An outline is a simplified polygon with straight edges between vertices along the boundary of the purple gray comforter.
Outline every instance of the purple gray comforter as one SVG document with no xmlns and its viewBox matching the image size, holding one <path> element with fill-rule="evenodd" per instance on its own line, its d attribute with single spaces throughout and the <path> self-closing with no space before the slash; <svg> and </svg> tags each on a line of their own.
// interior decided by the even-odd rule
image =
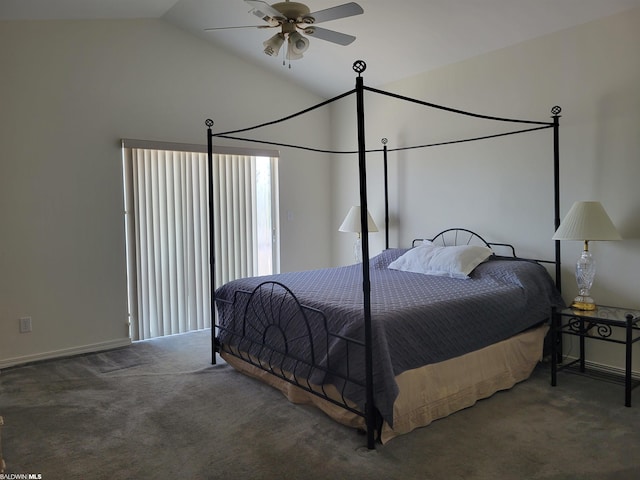
<svg viewBox="0 0 640 480">
<path fill-rule="evenodd" d="M 387 422 L 393 426 L 393 404 L 398 393 L 394 377 L 402 372 L 462 355 L 508 338 L 548 319 L 552 305 L 561 306 L 563 301 L 546 269 L 537 263 L 521 260 L 492 258 L 478 266 L 466 280 L 404 272 L 388 269 L 388 264 L 404 253 L 406 249 L 389 249 L 370 260 L 371 300 L 373 342 L 374 399 L 376 407 Z M 245 310 L 246 296 L 233 295 L 238 290 L 251 291 L 263 281 L 278 281 L 290 288 L 301 304 L 318 309 L 324 313 L 324 318 L 311 312 L 307 316 L 312 327 L 311 340 L 298 350 L 293 346 L 286 346 L 294 356 L 306 356 L 312 349 L 315 362 L 324 368 L 309 372 L 315 384 L 334 383 L 364 412 L 365 392 L 360 385 L 340 380 L 323 369 L 328 366 L 349 374 L 364 384 L 364 351 L 345 347 L 344 343 L 328 337 L 324 331 L 325 318 L 329 331 L 362 341 L 364 337 L 362 265 L 343 267 L 248 278 L 230 282 L 216 290 L 220 325 L 228 329 L 220 331 L 220 342 L 243 347 L 236 336 L 228 332 L 239 332 L 239 318 Z M 286 320 L 277 329 L 245 328 L 244 334 L 258 342 L 265 338 L 270 342 L 278 342 L 282 334 L 274 330 L 288 330 L 289 339 L 308 335 L 293 312 L 280 313 Z M 275 308 L 270 304 L 263 310 L 269 312 Z"/>
</svg>

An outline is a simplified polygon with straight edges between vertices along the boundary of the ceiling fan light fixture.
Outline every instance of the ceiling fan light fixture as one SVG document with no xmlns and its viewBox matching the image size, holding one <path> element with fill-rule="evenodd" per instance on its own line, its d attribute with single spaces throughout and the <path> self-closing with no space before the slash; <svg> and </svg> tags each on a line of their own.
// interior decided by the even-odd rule
<svg viewBox="0 0 640 480">
<path fill-rule="evenodd" d="M 281 33 L 277 33 L 272 37 L 265 41 L 263 44 L 265 48 L 264 53 L 270 56 L 277 56 L 281 47 L 284 42 L 284 35 Z"/>
<path fill-rule="evenodd" d="M 299 53 L 294 52 L 290 46 L 289 47 L 287 50 L 286 57 L 287 60 L 297 60 L 303 58 L 303 55 Z"/>
<path fill-rule="evenodd" d="M 296 31 L 289 34 L 288 39 L 288 55 L 294 55 L 298 58 L 302 58 L 302 54 L 309 48 L 309 40 L 298 32 Z M 290 59 L 296 59 L 291 57 Z"/>
<path fill-rule="evenodd" d="M 343 46 L 351 44 L 357 37 L 321 27 L 316 27 L 315 24 L 331 21 L 362 14 L 364 10 L 354 1 L 312 12 L 307 5 L 299 2 L 288 0 L 278 2 L 271 5 L 264 0 L 243 0 L 250 8 L 250 13 L 261 19 L 266 24 L 260 25 L 232 26 L 205 28 L 206 31 L 223 30 L 241 28 L 279 28 L 280 32 L 267 40 L 263 42 L 264 53 L 269 56 L 277 56 L 286 40 L 287 44 L 286 59 L 291 60 L 300 59 L 310 46 L 310 42 L 306 35 L 328 42 Z"/>
</svg>

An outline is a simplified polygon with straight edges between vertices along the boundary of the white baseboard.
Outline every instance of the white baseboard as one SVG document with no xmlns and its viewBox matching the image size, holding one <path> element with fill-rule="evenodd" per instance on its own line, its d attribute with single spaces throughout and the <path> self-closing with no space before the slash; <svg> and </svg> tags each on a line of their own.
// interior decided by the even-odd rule
<svg viewBox="0 0 640 480">
<path fill-rule="evenodd" d="M 604 373 L 608 373 L 618 375 L 624 377 L 625 373 L 625 369 L 621 367 L 612 366 L 596 362 L 585 360 L 585 367 L 591 369 Z M 578 357 L 566 356 L 563 363 L 569 363 L 578 360 Z M 640 373 L 632 369 L 632 378 L 635 380 L 640 380 Z"/>
<path fill-rule="evenodd" d="M 16 357 L 0 360 L 0 370 L 7 368 L 30 363 L 57 358 L 65 357 L 82 354 L 91 353 L 127 346 L 132 343 L 130 338 L 124 338 L 115 340 L 93 344 L 74 347 L 58 350 Z"/>
</svg>

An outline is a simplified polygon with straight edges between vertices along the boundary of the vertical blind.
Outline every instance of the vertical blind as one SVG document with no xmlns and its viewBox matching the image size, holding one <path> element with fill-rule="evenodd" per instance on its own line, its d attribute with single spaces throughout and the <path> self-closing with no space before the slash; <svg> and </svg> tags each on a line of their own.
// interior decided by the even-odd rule
<svg viewBox="0 0 640 480">
<path fill-rule="evenodd" d="M 138 340 L 211 327 L 207 171 L 207 154 L 203 152 L 131 147 L 124 140 L 123 149 L 129 292 L 129 308 L 132 339 Z M 216 263 L 215 282 L 218 286 L 232 279 L 258 274 L 257 246 L 256 157 L 251 155 L 215 154 L 213 163 L 215 259 Z"/>
<path fill-rule="evenodd" d="M 255 157 L 244 157 L 236 155 L 216 155 L 213 170 L 213 183 L 219 187 L 214 193 L 214 206 L 218 206 L 214 219 L 215 244 L 220 246 L 220 252 L 216 251 L 216 282 L 219 274 L 222 283 L 232 279 L 253 275 L 258 272 L 257 253 L 254 248 L 257 238 L 257 204 L 255 196 Z M 232 252 L 238 253 L 233 256 Z"/>
</svg>

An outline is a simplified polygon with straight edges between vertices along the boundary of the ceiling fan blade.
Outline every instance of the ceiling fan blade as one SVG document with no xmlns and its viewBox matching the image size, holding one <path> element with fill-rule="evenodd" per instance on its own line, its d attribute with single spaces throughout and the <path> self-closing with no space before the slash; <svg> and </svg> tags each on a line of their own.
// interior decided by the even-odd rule
<svg viewBox="0 0 640 480">
<path fill-rule="evenodd" d="M 243 0 L 252 8 L 251 13 L 261 18 L 272 26 L 276 25 L 284 18 L 281 12 L 280 12 L 264 1 L 258 0 Z"/>
<path fill-rule="evenodd" d="M 256 28 L 260 29 L 269 28 L 273 28 L 269 25 L 248 25 L 244 26 L 237 26 L 217 27 L 205 28 L 204 31 L 211 31 L 222 30 L 233 29 L 252 28 Z"/>
<path fill-rule="evenodd" d="M 350 2 L 345 4 L 311 13 L 307 16 L 313 17 L 315 24 L 329 21 L 361 14 L 364 12 L 361 6 L 354 2 Z"/>
<path fill-rule="evenodd" d="M 351 44 L 356 38 L 355 36 L 349 35 L 335 31 L 326 29 L 320 27 L 310 26 L 304 30 L 304 33 L 311 37 L 320 39 L 344 46 Z"/>
</svg>

